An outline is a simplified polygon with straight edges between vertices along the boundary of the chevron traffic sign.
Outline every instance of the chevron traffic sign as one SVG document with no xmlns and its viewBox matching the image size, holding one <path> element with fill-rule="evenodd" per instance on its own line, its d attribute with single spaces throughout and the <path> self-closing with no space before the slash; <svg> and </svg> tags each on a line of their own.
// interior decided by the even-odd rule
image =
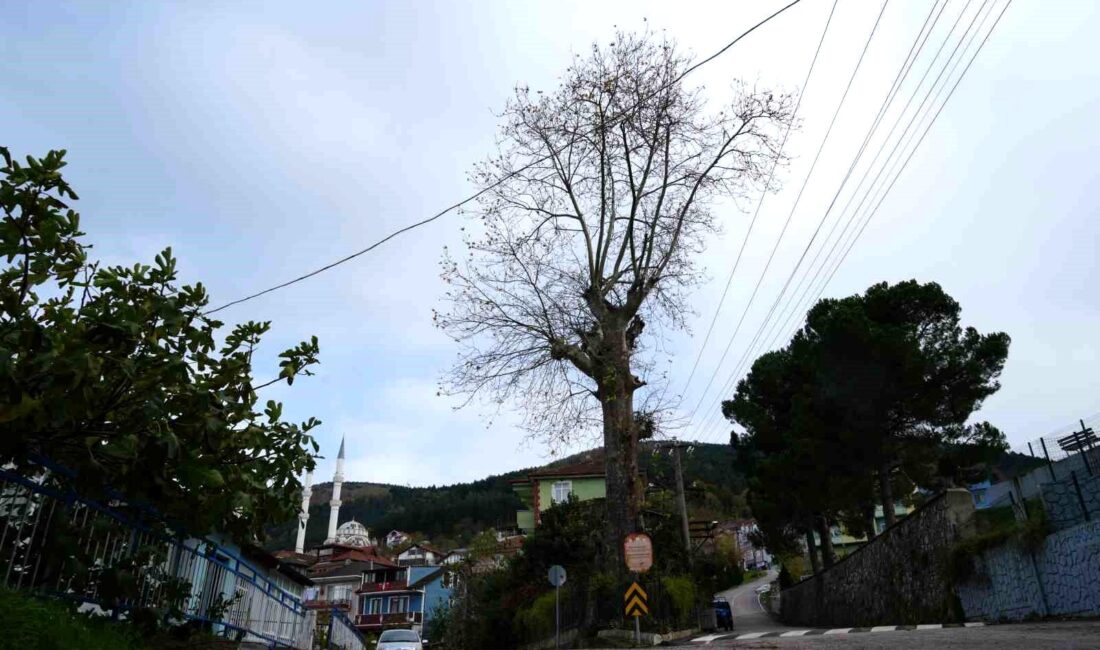
<svg viewBox="0 0 1100 650">
<path fill-rule="evenodd" d="M 638 617 L 649 612 L 647 604 L 647 593 L 637 582 L 633 582 L 624 595 L 625 611 L 625 615 Z"/>
</svg>

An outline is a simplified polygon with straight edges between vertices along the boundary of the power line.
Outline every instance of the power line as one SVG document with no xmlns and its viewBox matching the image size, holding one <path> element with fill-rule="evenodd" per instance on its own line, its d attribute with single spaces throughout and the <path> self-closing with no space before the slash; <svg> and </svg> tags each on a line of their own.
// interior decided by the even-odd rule
<svg viewBox="0 0 1100 650">
<path fill-rule="evenodd" d="M 814 274 L 812 279 L 798 299 L 788 304 L 795 309 L 788 315 L 786 307 L 782 312 L 779 319 L 775 324 L 782 322 L 785 324 L 777 330 L 770 330 L 769 334 L 774 331 L 778 334 L 786 330 L 789 323 L 790 319 L 800 313 L 799 304 L 804 306 L 800 309 L 805 309 L 804 302 L 805 297 L 816 283 L 823 270 L 832 266 L 828 259 L 833 258 L 833 254 L 836 250 L 838 245 L 845 240 L 850 226 L 860 220 L 858 216 L 869 198 L 876 194 L 875 188 L 884 171 L 888 179 L 901 157 L 894 159 L 894 155 L 898 150 L 900 146 L 902 150 L 908 147 L 908 143 L 904 144 L 908 136 L 908 142 L 912 142 L 912 140 L 919 128 L 920 124 L 930 111 L 924 113 L 924 117 L 918 117 L 923 110 L 933 92 L 936 92 L 936 96 L 932 98 L 932 105 L 936 104 L 940 93 L 946 86 L 946 82 L 943 87 L 939 85 L 940 80 L 944 78 L 946 72 L 948 80 L 953 74 L 964 57 L 954 58 L 957 51 L 969 34 L 971 38 L 963 48 L 964 53 L 969 49 L 976 37 L 981 31 L 992 10 L 992 5 L 990 5 L 990 11 L 985 13 L 984 17 L 981 16 L 989 0 L 984 0 L 967 29 L 962 35 L 939 73 L 917 108 L 913 116 L 899 137 L 897 142 L 891 150 L 879 171 L 871 183 L 863 197 L 845 223 L 845 226 L 833 244 L 822 263 Z M 905 113 L 916 96 L 915 92 L 900 113 L 898 118 L 887 135 L 867 170 L 866 169 L 860 181 L 841 214 L 847 212 L 853 201 L 866 180 L 868 175 L 882 153 Z M 944 46 L 950 39 L 950 33 L 954 33 L 954 29 L 958 23 L 958 19 L 954 25 L 944 42 L 941 46 L 925 74 L 917 85 L 916 89 L 919 89 L 927 77 Z M 831 237 L 832 233 L 841 220 L 838 218 L 825 241 L 827 242 Z M 973 29 L 977 22 L 979 17 L 981 17 L 981 21 L 978 25 L 977 31 Z M 910 130 L 914 125 L 919 126 L 911 135 Z M 803 279 L 804 280 L 811 275 L 808 269 Z M 823 244 L 818 253 L 825 249 L 826 244 Z M 769 346 L 774 345 L 775 339 L 773 338 Z M 975 31 L 973 35 L 970 35 L 971 29 Z M 965 12 L 964 8 L 964 12 L 960 14 L 959 19 Z M 843 260 L 844 254 L 839 258 Z M 835 268 L 839 267 L 839 263 L 834 267 Z M 824 285 L 820 288 L 823 292 Z M 812 262 L 810 268 L 814 267 Z M 799 292 L 797 287 L 795 293 Z M 889 167 L 890 172 L 886 172 Z M 949 65 L 951 69 L 948 71 Z M 820 296 L 820 292 L 816 295 Z M 935 89 L 939 87 L 938 91 Z M 801 288 L 801 281 L 799 285 Z"/>
<path fill-rule="evenodd" d="M 948 75 L 949 78 L 954 72 L 962 58 L 955 59 L 955 56 L 975 25 L 975 24 L 979 24 L 979 30 L 975 31 L 975 35 L 981 31 L 981 25 L 984 25 L 986 19 L 990 13 L 986 13 L 980 24 L 978 22 L 978 20 L 990 0 L 984 0 L 981 6 L 975 14 L 965 32 L 960 37 L 940 72 L 925 94 L 924 98 L 910 119 L 909 122 L 891 151 L 887 157 L 875 178 L 872 182 L 860 203 L 853 214 L 849 219 L 849 225 L 864 204 L 867 198 L 875 193 L 874 188 L 882 174 L 888 167 L 893 168 L 896 164 L 896 159 L 893 166 L 890 161 L 894 158 L 894 154 L 905 139 L 913 125 L 922 122 L 927 113 L 922 118 L 921 113 L 928 99 L 939 85 L 939 82 L 949 67 L 951 67 L 951 71 Z M 967 11 L 965 6 L 963 11 L 962 11 L 946 37 L 944 43 L 938 51 L 933 59 L 930 63 L 928 69 L 914 90 L 914 92 L 906 106 L 899 115 L 898 119 L 881 145 L 880 144 L 879 150 L 868 169 L 864 175 L 864 180 L 876 161 L 881 154 L 897 126 L 900 122 L 912 101 L 915 97 L 924 81 L 931 70 L 934 67 L 939 55 L 942 51 L 944 45 L 950 41 L 950 36 L 954 31 L 962 17 Z M 762 343 L 766 337 L 760 338 L 765 329 L 769 324 L 774 308 L 782 297 L 782 293 L 773 305 L 773 311 L 769 311 L 768 315 L 762 323 L 749 347 L 742 357 L 734 371 L 730 376 L 726 386 L 723 390 L 727 390 L 745 370 L 747 366 L 747 361 L 751 358 L 753 351 L 756 347 L 757 343 Z M 712 431 L 715 424 L 720 425 L 722 417 L 716 416 L 707 428 L 707 431 Z M 894 178 L 894 182 L 898 178 L 905 165 L 900 168 L 897 175 Z M 964 50 L 973 42 L 974 38 L 972 37 Z M 835 273 L 836 268 L 839 268 L 839 262 L 834 268 L 833 273 Z M 886 192 L 893 187 L 893 181 L 890 185 Z M 832 249 L 829 255 L 826 256 L 826 260 L 832 255 Z M 825 268 L 828 264 L 826 261 L 821 268 Z M 881 205 L 881 200 L 885 198 L 885 192 L 879 202 Z M 843 232 L 847 233 L 847 225 Z M 792 273 L 792 277 L 797 268 L 797 265 L 795 269 Z M 823 291 L 825 285 L 822 285 L 821 290 Z M 956 61 L 952 67 L 952 60 Z M 909 156 L 913 156 L 913 152 L 910 152 Z M 971 4 L 968 1 L 967 8 Z M 942 104 L 939 109 L 942 110 L 943 106 Z M 908 157 L 905 163 L 908 164 Z M 939 92 L 936 93 L 938 99 Z M 936 116 L 940 113 L 937 111 Z M 860 186 L 863 185 L 861 180 Z M 819 290 L 818 296 L 821 295 Z M 774 345 L 775 338 L 772 342 Z M 834 250 L 836 245 L 834 242 Z M 844 260 L 841 257 L 841 262 Z M 942 91 L 942 87 L 939 89 Z M 856 191 L 858 192 L 858 186 Z"/>
<path fill-rule="evenodd" d="M 726 298 L 735 274 L 766 197 L 770 189 L 779 162 L 777 157 L 772 164 L 767 181 L 729 274 L 721 296 L 688 377 L 681 392 L 681 396 L 687 391 L 698 367 Z M 792 113 L 792 120 L 787 124 L 778 150 L 780 153 L 784 150 L 795 118 L 799 111 L 802 100 L 810 81 L 839 0 L 834 1 L 802 85 L 802 89 Z M 663 399 L 664 390 L 658 402 Z"/>
<path fill-rule="evenodd" d="M 565 146 L 504 175 L 487 186 L 427 218 L 399 229 L 377 241 L 367 247 L 305 274 L 258 292 L 224 304 L 204 313 L 209 315 L 225 309 L 254 299 L 295 284 L 320 274 L 337 266 L 344 264 L 373 250 L 400 235 L 430 223 L 474 200 L 510 179 L 532 167 L 548 160 L 564 150 Z M 659 87 L 649 95 L 643 98 L 624 111 L 624 115 L 648 101 L 664 90 L 677 84 L 689 74 L 722 55 L 741 40 L 765 24 L 800 2 L 802 0 L 793 0 L 743 32 L 715 53 L 703 60 L 691 66 L 671 81 Z M 606 128 L 614 127 L 616 120 L 611 119 Z M 597 129 L 591 129 L 585 136 L 595 133 Z"/>
<path fill-rule="evenodd" d="M 738 322 L 721 356 L 688 420 L 688 427 L 694 420 L 695 416 L 705 399 L 740 329 L 768 271 L 807 186 L 814 172 L 844 104 L 883 16 L 890 0 L 884 0 L 878 15 L 831 120 L 828 128 L 784 224 Z"/>
<path fill-rule="evenodd" d="M 800 267 L 806 253 L 814 241 L 813 236 L 803 252 L 803 256 L 789 275 L 786 283 L 739 361 L 723 386 L 719 395 L 732 389 L 752 358 L 753 354 L 760 350 L 756 347 L 766 339 L 764 333 L 770 324 L 774 328 L 774 324 L 771 320 L 776 308 L 785 295 L 790 283 Z M 891 159 L 912 126 L 916 122 L 928 99 L 936 87 L 967 35 L 974 26 L 982 10 L 990 0 L 984 0 L 982 7 L 972 20 L 970 25 L 960 38 L 944 65 L 940 73 L 930 87 L 923 100 L 914 113 L 905 129 L 870 186 L 864 199 L 873 192 L 874 187 L 882 173 L 890 163 Z M 917 84 L 913 93 L 880 146 L 878 151 L 863 176 L 853 195 L 858 193 L 868 173 L 874 166 L 891 137 L 918 93 L 920 88 L 931 71 L 947 43 L 951 41 L 951 37 L 970 4 L 969 0 L 956 19 L 921 79 Z M 815 236 L 820 229 L 859 161 L 864 151 L 862 146 L 849 168 L 848 173 L 842 181 L 818 227 Z M 712 430 L 716 423 L 720 424 L 721 418 L 715 414 L 705 430 Z M 865 146 L 878 125 L 874 123 L 864 140 Z M 879 114 L 883 115 L 888 108 L 887 100 L 885 100 Z M 779 313 L 786 314 L 786 307 Z M 862 200 L 856 212 L 863 206 Z M 837 223 L 844 217 L 839 215 Z M 889 100 L 890 93 L 886 96 Z M 850 205 L 850 200 L 845 209 Z"/>
<path fill-rule="evenodd" d="M 897 180 L 901 175 L 911 159 L 922 143 L 925 137 L 953 94 L 960 83 L 967 73 L 974 60 L 975 60 L 996 27 L 1007 8 L 1011 4 L 1011 0 L 1004 5 L 1004 6 L 991 27 L 974 53 L 948 93 L 923 131 L 917 142 L 909 152 L 901 166 L 897 168 L 896 174 L 894 174 L 892 179 L 878 199 L 873 208 L 868 214 L 861 227 L 857 232 L 856 236 L 849 243 L 844 253 L 833 267 L 825 282 L 820 287 L 814 299 L 815 300 L 819 297 L 832 278 L 836 271 L 843 262 L 847 255 L 851 250 L 859 236 L 876 213 L 888 194 L 892 189 Z M 961 57 L 955 61 L 953 65 L 951 64 L 951 60 L 954 59 L 954 54 L 958 51 L 958 44 L 944 65 L 944 70 L 946 70 L 949 65 L 952 69 L 948 74 L 948 79 L 952 76 L 964 57 Z M 964 50 L 964 52 L 969 49 L 973 42 L 981 31 L 981 30 L 992 11 L 993 10 L 986 12 L 979 25 L 978 29 L 968 42 Z M 925 113 L 923 117 L 918 118 L 924 103 L 923 101 L 921 106 L 910 120 L 910 126 L 917 121 L 923 122 L 929 113 Z M 986 3 L 983 2 L 983 6 L 978 11 L 971 23 L 971 29 L 978 20 L 978 17 L 984 9 Z M 959 41 L 959 46 L 967 38 L 967 34 L 971 31 L 969 27 L 966 33 L 963 34 Z M 939 79 L 938 77 L 928 92 L 930 93 L 938 86 Z M 899 145 L 901 140 L 905 139 L 905 136 L 909 129 L 908 126 L 899 139 Z M 868 196 L 872 192 L 875 182 L 872 182 L 871 186 L 868 190 Z M 946 84 L 940 87 L 940 91 L 936 93 L 938 100 L 938 96 L 946 86 Z M 889 165 L 889 160 L 893 155 L 893 150 L 888 158 L 884 165 Z M 821 267 L 823 268 L 828 267 L 827 262 Z M 853 213 L 853 219 L 857 213 L 858 215 L 858 207 L 856 213 Z M 826 255 L 826 259 L 832 255 L 830 250 L 830 255 Z M 716 420 L 721 423 L 721 417 Z M 762 326 L 761 331 L 766 323 L 766 321 Z M 882 146 L 884 149 L 885 145 L 885 141 Z M 911 143 L 912 138 L 908 139 Z M 941 75 L 944 73 L 941 70 Z M 811 281 L 811 286 L 814 284 Z M 773 343 L 776 341 L 773 338 Z M 845 231 L 848 230 L 846 226 Z M 876 175 L 876 181 L 878 177 Z"/>
</svg>

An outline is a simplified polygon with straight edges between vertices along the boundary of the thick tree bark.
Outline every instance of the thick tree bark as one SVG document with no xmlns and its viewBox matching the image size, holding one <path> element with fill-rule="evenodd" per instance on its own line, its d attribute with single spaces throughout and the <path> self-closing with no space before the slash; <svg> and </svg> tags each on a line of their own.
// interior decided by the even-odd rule
<svg viewBox="0 0 1100 650">
<path fill-rule="evenodd" d="M 625 344 L 624 336 L 622 349 L 612 351 L 612 356 L 617 357 L 612 363 L 608 364 L 601 378 L 598 396 L 602 404 L 606 482 L 607 526 L 606 533 L 606 544 L 620 560 L 619 565 L 625 572 L 625 566 L 622 562 L 622 543 L 625 536 L 638 530 L 641 495 L 638 482 L 637 439 L 634 420 L 633 395 L 638 383 L 630 372 L 630 356 Z"/>
<path fill-rule="evenodd" d="M 821 565 L 820 560 L 817 554 L 816 543 L 815 543 L 812 529 L 808 528 L 805 534 L 808 554 L 810 559 L 812 569 L 815 575 L 821 573 Z"/>
<path fill-rule="evenodd" d="M 880 496 L 887 528 L 897 523 L 897 519 L 894 507 L 894 500 L 890 478 L 891 472 L 891 465 L 887 463 L 882 466 L 879 471 L 879 486 Z"/>
<path fill-rule="evenodd" d="M 830 568 L 835 564 L 836 558 L 831 539 L 831 531 L 826 518 L 819 515 L 816 519 L 817 530 L 821 540 L 821 551 L 822 561 L 825 568 Z"/>
</svg>

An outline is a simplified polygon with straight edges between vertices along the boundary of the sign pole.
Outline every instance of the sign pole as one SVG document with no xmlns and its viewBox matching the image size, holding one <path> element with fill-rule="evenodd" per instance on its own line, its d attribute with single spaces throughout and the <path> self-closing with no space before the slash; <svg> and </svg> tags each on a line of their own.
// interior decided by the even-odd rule
<svg viewBox="0 0 1100 650">
<path fill-rule="evenodd" d="M 635 612 L 634 619 L 634 646 L 641 646 L 641 617 Z M 634 581 L 638 583 L 638 574 L 634 573 Z"/>
<path fill-rule="evenodd" d="M 560 586 L 556 586 L 555 589 L 555 650 L 560 650 L 560 620 L 559 597 Z"/>
</svg>

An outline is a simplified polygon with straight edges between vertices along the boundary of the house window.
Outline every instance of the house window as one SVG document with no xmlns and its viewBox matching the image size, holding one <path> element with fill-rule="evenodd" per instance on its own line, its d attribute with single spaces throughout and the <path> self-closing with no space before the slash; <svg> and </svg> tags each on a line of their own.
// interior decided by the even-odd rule
<svg viewBox="0 0 1100 650">
<path fill-rule="evenodd" d="M 374 614 L 380 614 L 382 609 L 382 598 L 372 598 L 369 602 L 369 606 L 368 613 L 373 615 Z"/>
<path fill-rule="evenodd" d="M 558 481 L 553 483 L 552 488 L 552 503 L 556 504 L 566 502 L 572 493 L 572 481 Z"/>
<path fill-rule="evenodd" d="M 389 600 L 389 608 L 388 613 L 392 614 L 399 613 L 404 613 L 408 611 L 409 597 L 407 596 L 401 596 L 399 597 L 391 597 Z"/>
</svg>

